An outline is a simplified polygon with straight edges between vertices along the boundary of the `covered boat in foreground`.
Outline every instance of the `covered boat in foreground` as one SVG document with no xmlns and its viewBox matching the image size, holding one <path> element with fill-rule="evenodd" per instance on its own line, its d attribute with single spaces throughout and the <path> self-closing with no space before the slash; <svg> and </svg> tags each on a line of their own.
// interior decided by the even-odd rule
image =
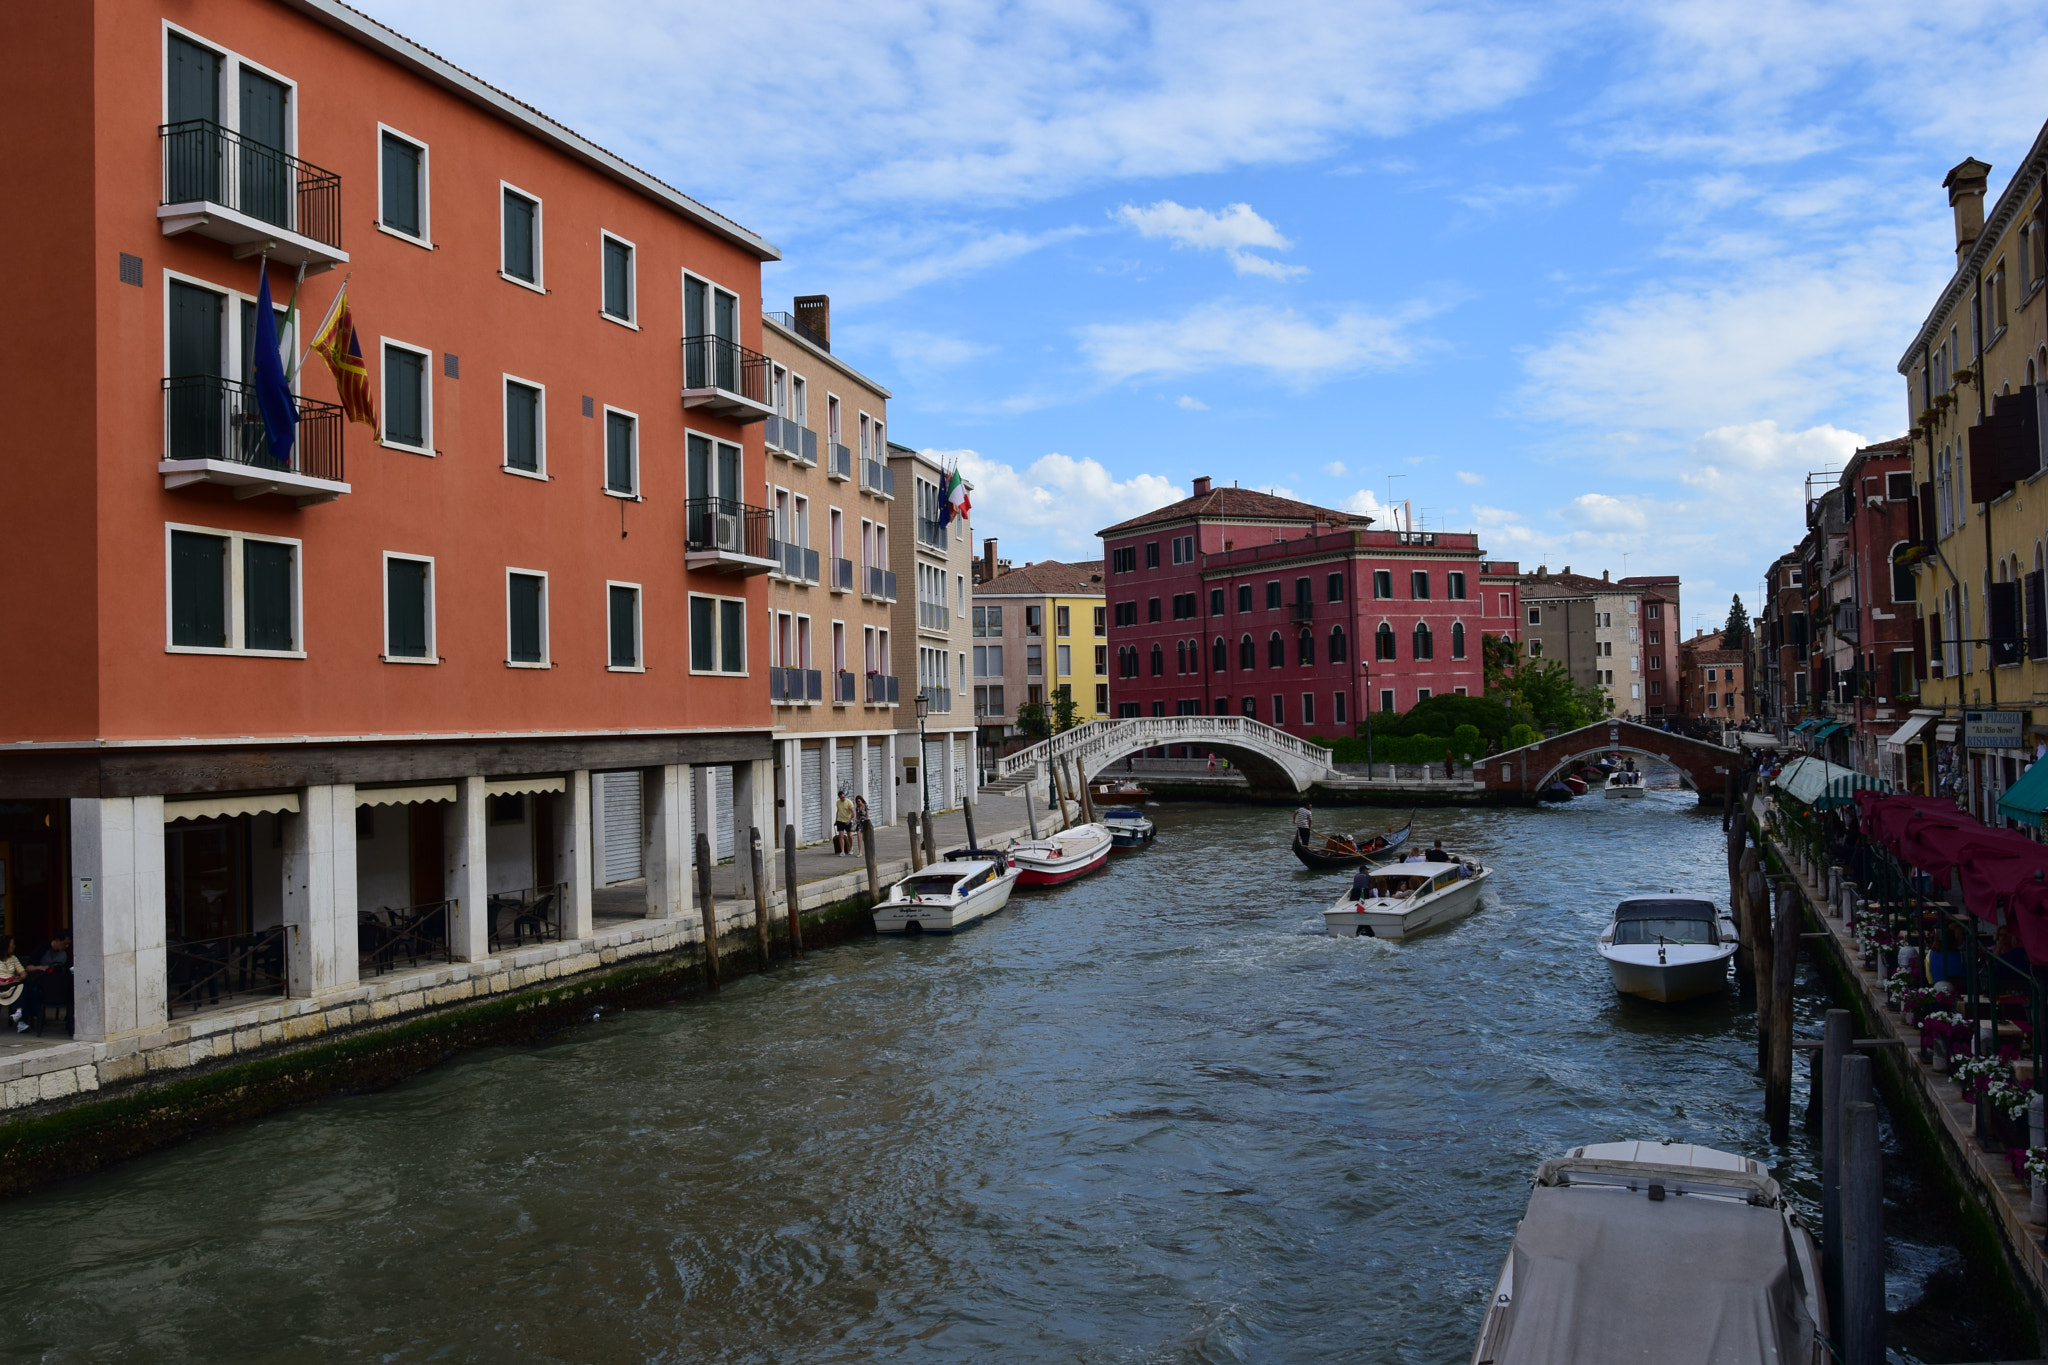
<svg viewBox="0 0 2048 1365">
<path fill-rule="evenodd" d="M 1101 812 L 1100 823 L 1110 832 L 1113 848 L 1123 850 L 1139 848 L 1148 844 L 1156 834 L 1156 825 L 1135 806 L 1115 806 Z"/>
<path fill-rule="evenodd" d="M 1734 923 L 1707 900 L 1669 895 L 1631 898 L 1620 903 L 1597 944 L 1617 989 L 1625 994 L 1663 1003 L 1687 1000 L 1725 989 L 1729 965 L 1738 947 Z"/>
<path fill-rule="evenodd" d="M 897 882 L 872 912 L 877 933 L 886 934 L 952 933 L 1001 910 L 1021 875 L 1000 850 L 960 849 Z"/>
<path fill-rule="evenodd" d="M 1586 1145 L 1542 1163 L 1482 1323 L 1472 1365 L 1584 1365 L 1588 1362 L 1655 1361 L 1662 1365 L 1820 1365 L 1826 1354 L 1826 1310 L 1814 1240 L 1761 1164 L 1735 1154 L 1695 1145 L 1631 1141 Z"/>
<path fill-rule="evenodd" d="M 1113 845 L 1110 831 L 1098 822 L 1074 826 L 1046 838 L 1018 841 L 1008 849 L 1010 861 L 1021 873 L 1019 884 L 1024 886 L 1051 885 L 1069 881 L 1103 866 Z"/>
</svg>

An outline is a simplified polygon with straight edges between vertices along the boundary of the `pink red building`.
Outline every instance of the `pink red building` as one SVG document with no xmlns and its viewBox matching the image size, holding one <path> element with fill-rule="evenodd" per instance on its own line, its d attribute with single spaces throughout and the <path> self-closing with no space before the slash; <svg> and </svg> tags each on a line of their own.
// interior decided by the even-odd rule
<svg viewBox="0 0 2048 1365">
<path fill-rule="evenodd" d="M 1403 711 L 1434 695 L 1483 693 L 1482 634 L 1515 636 L 1519 614 L 1518 565 L 1486 558 L 1474 533 L 1375 531 L 1369 518 L 1197 478 L 1191 497 L 1103 531 L 1110 626 L 1110 697 L 1116 716 L 1227 714 L 1248 716 L 1301 735 L 1348 736 L 1364 710 Z"/>
</svg>

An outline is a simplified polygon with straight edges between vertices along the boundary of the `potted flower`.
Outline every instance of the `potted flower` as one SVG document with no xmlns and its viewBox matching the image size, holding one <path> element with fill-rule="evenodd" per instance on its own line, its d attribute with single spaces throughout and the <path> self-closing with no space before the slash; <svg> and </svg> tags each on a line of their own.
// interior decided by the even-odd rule
<svg viewBox="0 0 2048 1365">
<path fill-rule="evenodd" d="M 1939 1008 L 1948 1000 L 1948 994 L 1926 985 L 1909 985 L 1899 991 L 1898 1000 L 1905 1025 L 1910 1028 Z"/>
<path fill-rule="evenodd" d="M 2009 1079 L 1992 1078 L 1985 1087 L 1984 1099 L 1993 1138 L 2009 1149 L 2024 1149 L 2029 1139 L 2028 1111 L 2032 1095 L 2030 1091 Z"/>
<path fill-rule="evenodd" d="M 1954 1011 L 1934 1011 L 1921 1019 L 1921 1050 L 1937 1074 L 1948 1074 L 1951 1057 L 1967 1054 L 1971 1033 L 1969 1023 Z"/>
</svg>

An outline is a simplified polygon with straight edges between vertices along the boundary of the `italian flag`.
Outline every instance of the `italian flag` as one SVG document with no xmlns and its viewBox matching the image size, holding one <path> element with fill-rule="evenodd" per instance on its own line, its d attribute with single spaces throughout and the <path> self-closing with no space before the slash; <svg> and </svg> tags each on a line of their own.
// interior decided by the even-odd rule
<svg viewBox="0 0 2048 1365">
<path fill-rule="evenodd" d="M 942 489 L 943 505 L 942 512 L 942 525 L 954 519 L 968 519 L 971 507 L 968 487 L 956 466 Z"/>
</svg>

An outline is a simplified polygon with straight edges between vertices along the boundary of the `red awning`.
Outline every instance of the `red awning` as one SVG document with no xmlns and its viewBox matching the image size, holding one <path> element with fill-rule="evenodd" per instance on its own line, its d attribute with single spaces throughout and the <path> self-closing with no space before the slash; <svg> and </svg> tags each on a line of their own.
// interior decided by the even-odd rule
<svg viewBox="0 0 2048 1365">
<path fill-rule="evenodd" d="M 1939 886 L 1948 884 L 1952 874 L 1960 874 L 1966 908 L 1978 917 L 1992 922 L 2009 917 L 2033 963 L 2048 963 L 2048 848 L 2017 832 L 1988 828 L 1945 801 L 1930 798 L 1858 792 L 1858 806 L 1865 832 L 1909 865 L 1929 874 Z M 2012 913 L 2001 917 L 2001 907 Z"/>
</svg>

